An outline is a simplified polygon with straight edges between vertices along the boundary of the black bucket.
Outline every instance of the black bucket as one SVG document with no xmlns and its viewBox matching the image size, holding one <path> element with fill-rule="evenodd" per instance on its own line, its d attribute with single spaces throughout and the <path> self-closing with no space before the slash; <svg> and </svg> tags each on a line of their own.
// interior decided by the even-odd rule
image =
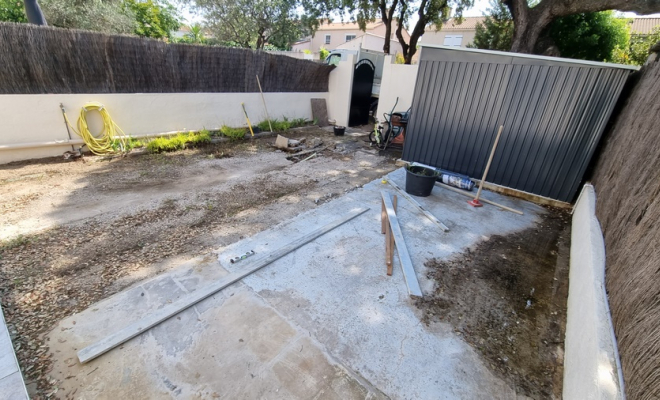
<svg viewBox="0 0 660 400">
<path fill-rule="evenodd" d="M 345 127 L 343 126 L 335 126 L 334 129 L 334 134 L 337 136 L 343 136 L 345 132 Z"/>
<path fill-rule="evenodd" d="M 410 194 L 421 197 L 426 197 L 430 195 L 434 186 L 438 173 L 436 170 L 419 166 L 410 166 L 406 168 L 406 178 L 405 191 Z"/>
</svg>

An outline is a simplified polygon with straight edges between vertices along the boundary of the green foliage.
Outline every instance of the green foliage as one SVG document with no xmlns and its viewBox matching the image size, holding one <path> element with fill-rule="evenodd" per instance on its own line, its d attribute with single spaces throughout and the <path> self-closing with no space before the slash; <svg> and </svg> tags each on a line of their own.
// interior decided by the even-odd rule
<svg viewBox="0 0 660 400">
<path fill-rule="evenodd" d="M 602 11 L 604 12 L 576 14 L 558 18 L 549 25 L 548 33 L 555 43 L 563 57 L 597 61 L 613 61 L 617 49 L 625 49 L 628 45 L 630 38 L 628 21 L 621 18 L 616 18 L 613 11 Z"/>
<path fill-rule="evenodd" d="M 405 60 L 404 56 L 400 53 L 397 52 L 395 56 L 395 64 L 405 64 Z"/>
<path fill-rule="evenodd" d="M 0 0 L 0 21 L 17 22 L 27 22 L 27 20 L 24 8 L 24 4 L 22 0 Z"/>
<path fill-rule="evenodd" d="M 135 148 L 139 148 L 144 147 L 144 143 L 140 140 L 132 137 L 130 137 L 126 140 L 114 139 L 111 145 L 114 151 L 119 151 L 128 152 Z"/>
<path fill-rule="evenodd" d="M 550 39 L 550 43 L 556 45 L 562 57 L 599 61 L 612 61 L 616 59 L 621 49 L 626 49 L 629 39 L 629 29 L 627 20 L 616 17 L 612 11 L 577 14 L 556 18 L 544 32 L 543 36 Z M 484 49 L 507 51 L 511 48 L 514 25 L 508 8 L 500 2 L 492 0 L 488 15 L 483 23 L 477 25 L 474 42 L 469 47 Z"/>
<path fill-rule="evenodd" d="M 511 48 L 514 26 L 509 9 L 502 3 L 496 0 L 491 0 L 490 4 L 490 8 L 484 22 L 477 24 L 475 37 L 473 42 L 466 47 L 495 50 L 507 51 Z"/>
<path fill-rule="evenodd" d="M 176 31 L 180 25 L 178 18 L 178 13 L 175 7 L 163 0 L 162 4 L 149 0 L 124 0 L 126 6 L 134 13 L 137 24 L 133 32 L 139 36 L 159 39 L 170 38 L 173 31 Z"/>
<path fill-rule="evenodd" d="M 220 43 L 230 45 L 238 45 L 245 48 L 263 49 L 268 43 L 278 49 L 286 50 L 290 49 L 292 43 L 310 31 L 309 26 L 315 22 L 305 16 L 300 16 L 298 10 L 299 0 L 194 0 L 197 7 L 205 15 L 209 28 Z"/>
<path fill-rule="evenodd" d="M 91 0 L 79 0 L 75 1 L 67 0 L 41 0 L 40 4 L 43 12 L 49 25 L 58 27 L 83 29 L 108 33 L 132 33 L 137 25 L 133 11 L 128 6 L 127 8 L 122 0 L 109 0 L 105 1 Z"/>
<path fill-rule="evenodd" d="M 246 133 L 246 132 L 245 128 L 232 128 L 228 126 L 224 125 L 223 125 L 220 130 L 223 136 L 227 137 L 231 140 L 238 140 L 243 139 Z"/>
<path fill-rule="evenodd" d="M 210 134 L 207 130 L 203 130 L 197 133 L 192 131 L 186 134 L 181 132 L 177 135 L 169 138 L 162 137 L 154 139 L 147 144 L 147 150 L 152 153 L 170 152 L 180 150 L 191 147 L 196 147 L 210 143 L 211 139 Z"/>
<path fill-rule="evenodd" d="M 209 39 L 205 37 L 204 28 L 201 24 L 197 23 L 189 26 L 189 31 L 183 37 L 179 38 L 172 38 L 172 42 L 176 43 L 199 44 L 216 44 L 214 39 Z M 241 47 L 239 46 L 234 46 L 228 45 L 225 47 Z"/>
<path fill-rule="evenodd" d="M 269 126 L 269 121 L 265 120 L 261 122 L 257 125 L 260 130 L 263 131 L 269 132 L 271 125 L 274 132 L 278 132 L 285 131 L 289 129 L 304 126 L 308 123 L 304 118 L 289 120 L 285 117 L 281 121 L 276 119 L 271 120 Z"/>
<path fill-rule="evenodd" d="M 319 51 L 320 55 L 320 59 L 323 60 L 325 60 L 329 55 L 330 53 L 331 52 L 323 47 L 320 47 Z"/>
<path fill-rule="evenodd" d="M 622 64 L 639 65 L 643 65 L 646 61 L 649 55 L 649 51 L 652 46 L 660 41 L 660 27 L 656 27 L 649 35 L 632 35 L 628 47 L 624 49 L 620 49 L 619 48 L 613 61 Z"/>
</svg>

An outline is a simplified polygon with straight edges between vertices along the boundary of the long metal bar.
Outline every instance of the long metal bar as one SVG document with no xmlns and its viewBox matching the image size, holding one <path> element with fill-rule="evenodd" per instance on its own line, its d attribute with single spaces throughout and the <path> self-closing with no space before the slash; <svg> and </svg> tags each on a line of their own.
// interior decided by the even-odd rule
<svg viewBox="0 0 660 400">
<path fill-rule="evenodd" d="M 388 183 L 393 186 L 393 187 L 422 213 L 430 220 L 441 228 L 445 232 L 449 231 L 449 228 L 439 220 L 414 199 L 410 195 L 404 191 L 395 183 L 388 178 Z"/>
<path fill-rule="evenodd" d="M 341 218 L 302 236 L 261 259 L 255 260 L 248 269 L 229 274 L 211 285 L 198 289 L 186 296 L 168 305 L 114 333 L 80 350 L 77 354 L 80 362 L 85 363 L 94 359 L 155 326 L 223 289 L 268 265 L 341 225 L 366 212 L 370 208 L 359 208 Z"/>
</svg>

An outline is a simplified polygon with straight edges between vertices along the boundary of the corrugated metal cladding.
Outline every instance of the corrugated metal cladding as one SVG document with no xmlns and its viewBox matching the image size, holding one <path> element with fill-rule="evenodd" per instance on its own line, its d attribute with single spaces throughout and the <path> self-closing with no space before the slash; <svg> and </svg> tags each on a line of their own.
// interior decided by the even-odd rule
<svg viewBox="0 0 660 400">
<path fill-rule="evenodd" d="M 480 179 L 499 126 L 505 126 L 486 181 L 570 203 L 577 193 L 586 169 L 626 80 L 632 71 L 607 64 L 566 62 L 559 59 L 520 57 L 507 53 L 476 52 L 424 47 L 420 59 L 420 65 L 413 99 L 412 118 L 409 124 L 403 155 L 403 160 L 420 162 Z"/>
</svg>

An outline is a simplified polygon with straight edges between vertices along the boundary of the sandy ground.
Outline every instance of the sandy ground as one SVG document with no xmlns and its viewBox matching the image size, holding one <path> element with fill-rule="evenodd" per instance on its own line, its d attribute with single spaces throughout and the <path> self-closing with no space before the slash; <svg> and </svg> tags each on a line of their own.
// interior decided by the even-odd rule
<svg viewBox="0 0 660 400">
<path fill-rule="evenodd" d="M 349 136 L 338 137 L 317 128 L 305 128 L 286 133 L 290 138 L 319 138 L 332 148 L 307 161 L 295 163 L 287 159 L 288 154 L 273 149 L 274 138 L 223 144 L 169 154 L 143 155 L 107 160 L 100 157 L 87 157 L 81 161 L 72 162 L 50 159 L 0 166 L 0 236 L 3 240 L 0 263 L 1 302 L 28 388 L 34 397 L 44 397 L 55 390 L 57 383 L 48 376 L 51 368 L 50 356 L 42 335 L 58 321 L 134 283 L 176 266 L 178 261 L 206 254 L 214 247 L 230 244 L 316 207 L 394 169 L 393 158 L 378 156 L 364 141 L 364 137 Z"/>
</svg>

